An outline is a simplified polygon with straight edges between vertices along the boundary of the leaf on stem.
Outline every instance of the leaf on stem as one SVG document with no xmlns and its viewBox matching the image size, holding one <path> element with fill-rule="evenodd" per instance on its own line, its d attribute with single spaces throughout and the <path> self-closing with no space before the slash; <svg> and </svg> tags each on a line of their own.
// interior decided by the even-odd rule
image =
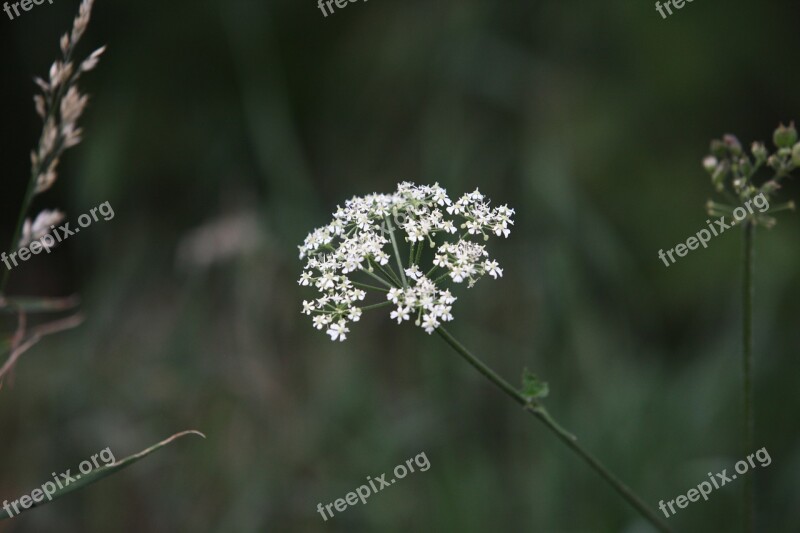
<svg viewBox="0 0 800 533">
<path fill-rule="evenodd" d="M 525 368 L 522 377 L 522 386 L 521 393 L 529 404 L 545 397 L 549 394 L 549 388 L 548 383 L 541 381 L 536 374 L 532 373 L 529 369 Z"/>
</svg>

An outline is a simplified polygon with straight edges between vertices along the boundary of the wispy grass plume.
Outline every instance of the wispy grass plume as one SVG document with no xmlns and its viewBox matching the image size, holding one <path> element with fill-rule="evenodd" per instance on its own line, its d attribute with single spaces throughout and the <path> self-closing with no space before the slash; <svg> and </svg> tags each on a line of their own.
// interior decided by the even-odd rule
<svg viewBox="0 0 800 533">
<path fill-rule="evenodd" d="M 76 47 L 88 27 L 94 0 L 83 0 L 70 32 L 65 33 L 60 40 L 61 57 L 51 65 L 47 78 L 34 78 L 41 92 L 34 96 L 35 109 L 44 124 L 37 146 L 31 151 L 31 173 L 8 249 L 9 255 L 50 232 L 51 227 L 65 218 L 60 210 L 46 209 L 38 213 L 32 220 L 28 216 L 33 199 L 49 190 L 57 180 L 60 159 L 64 152 L 80 143 L 84 132 L 77 124 L 88 104 L 88 97 L 79 91 L 78 82 L 82 74 L 94 69 L 105 50 L 104 45 L 81 60 L 75 58 Z M 0 313 L 12 313 L 18 318 L 16 330 L 0 337 L 0 390 L 6 376 L 11 372 L 21 356 L 46 336 L 77 327 L 83 320 L 82 314 L 76 313 L 29 328 L 27 315 L 35 313 L 60 313 L 73 310 L 78 303 L 77 298 L 49 298 L 9 297 L 6 292 L 10 269 L 5 269 L 0 280 Z M 181 437 L 190 434 L 205 436 L 194 430 L 178 433 L 134 455 L 95 471 L 56 493 L 54 499 L 100 480 L 123 469 Z M 7 512 L 1 511 L 0 520 L 12 517 Z M 34 505 L 45 505 L 49 500 Z"/>
</svg>

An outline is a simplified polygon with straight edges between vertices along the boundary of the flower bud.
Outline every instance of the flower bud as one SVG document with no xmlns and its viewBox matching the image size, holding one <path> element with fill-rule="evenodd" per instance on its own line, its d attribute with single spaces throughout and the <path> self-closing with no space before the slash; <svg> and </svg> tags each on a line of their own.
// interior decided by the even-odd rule
<svg viewBox="0 0 800 533">
<path fill-rule="evenodd" d="M 760 163 L 766 160 L 768 156 L 767 150 L 763 143 L 759 142 L 754 142 L 751 147 L 751 151 L 753 155 L 756 159 L 757 163 Z"/>
<path fill-rule="evenodd" d="M 727 164 L 723 162 L 722 164 L 717 165 L 713 172 L 711 177 L 712 183 L 718 191 L 722 191 L 724 188 L 724 181 L 729 172 L 729 168 Z"/>
<path fill-rule="evenodd" d="M 793 122 L 787 127 L 782 124 L 774 131 L 773 138 L 774 144 L 779 148 L 789 148 L 797 142 L 798 136 Z"/>
<path fill-rule="evenodd" d="M 771 169 L 777 170 L 780 165 L 780 160 L 777 155 L 774 154 L 768 157 L 767 164 Z"/>
<path fill-rule="evenodd" d="M 726 157 L 726 147 L 723 141 L 715 139 L 711 141 L 710 147 L 710 151 L 712 155 L 718 158 Z"/>
<path fill-rule="evenodd" d="M 775 192 L 780 188 L 780 184 L 774 180 L 770 180 L 762 185 L 761 191 L 768 196 L 772 195 Z"/>
<path fill-rule="evenodd" d="M 727 134 L 723 136 L 723 141 L 728 150 L 734 155 L 739 156 L 742 152 L 742 146 L 737 137 L 731 134 Z"/>
<path fill-rule="evenodd" d="M 712 174 L 718 165 L 718 161 L 716 157 L 709 155 L 704 158 L 702 164 L 705 170 L 710 174 Z"/>
<path fill-rule="evenodd" d="M 743 157 L 739 160 L 738 167 L 742 174 L 743 174 L 749 177 L 753 169 L 751 162 L 748 157 Z"/>
</svg>

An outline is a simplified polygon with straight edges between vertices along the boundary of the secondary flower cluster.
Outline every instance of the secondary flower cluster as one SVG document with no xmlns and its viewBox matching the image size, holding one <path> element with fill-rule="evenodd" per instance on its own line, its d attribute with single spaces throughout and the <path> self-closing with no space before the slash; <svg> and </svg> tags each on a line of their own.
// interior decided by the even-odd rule
<svg viewBox="0 0 800 533">
<path fill-rule="evenodd" d="M 485 242 L 491 235 L 508 237 L 513 220 L 514 210 L 504 206 L 493 208 L 483 194 L 476 190 L 453 202 L 438 184 L 427 186 L 404 182 L 391 194 L 374 194 L 350 199 L 337 209 L 331 222 L 309 234 L 299 249 L 301 259 L 308 259 L 298 284 L 317 288 L 320 294 L 319 298 L 303 302 L 303 313 L 312 317 L 314 327 L 325 332 L 334 340 L 344 341 L 349 331 L 348 324 L 359 320 L 364 310 L 391 305 L 395 307 L 389 316 L 399 323 L 412 320 L 430 334 L 444 322 L 452 320 L 452 305 L 456 299 L 447 288 L 441 286 L 444 282 L 465 283 L 471 288 L 486 273 L 495 279 L 503 275 L 498 262 L 490 259 L 484 245 L 470 239 L 480 235 Z M 385 292 L 385 301 L 374 305 L 362 306 L 368 291 Z M 420 268 L 426 243 L 434 251 L 428 272 Z M 399 237 L 408 244 L 408 257 L 400 257 Z"/>
<path fill-rule="evenodd" d="M 746 204 L 761 195 L 770 199 L 781 187 L 781 182 L 800 166 L 800 144 L 797 131 L 792 123 L 788 126 L 780 125 L 773 133 L 774 153 L 762 142 L 752 142 L 749 155 L 735 135 L 727 134 L 721 139 L 711 141 L 710 154 L 703 159 L 703 166 L 710 176 L 712 184 L 718 192 L 737 203 Z M 709 200 L 707 207 L 708 213 L 713 216 L 723 216 L 733 214 L 734 206 Z M 757 213 L 751 211 L 748 222 L 771 228 L 777 222 L 773 216 Z M 756 174 L 763 168 L 769 169 L 772 175 L 771 179 L 756 182 Z M 789 202 L 769 209 L 771 214 L 787 209 L 794 209 L 794 202 Z"/>
</svg>

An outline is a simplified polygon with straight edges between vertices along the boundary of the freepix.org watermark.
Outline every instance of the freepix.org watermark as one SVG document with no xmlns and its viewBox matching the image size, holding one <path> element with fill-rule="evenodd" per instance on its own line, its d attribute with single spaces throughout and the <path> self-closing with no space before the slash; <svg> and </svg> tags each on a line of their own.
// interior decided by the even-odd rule
<svg viewBox="0 0 800 533">
<path fill-rule="evenodd" d="M 31 10 L 34 6 L 43 4 L 45 0 L 23 0 L 11 3 L 7 2 L 4 2 L 3 9 L 10 19 L 14 20 L 15 16 L 12 15 L 12 9 L 17 18 L 20 16 L 19 8 L 26 12 Z M 52 5 L 54 0 L 47 0 L 48 4 Z"/>
<path fill-rule="evenodd" d="M 78 467 L 79 472 L 72 476 L 70 468 L 58 475 L 54 472 L 52 473 L 53 481 L 47 481 L 39 488 L 35 489 L 29 494 L 12 501 L 4 500 L 3 508 L 11 518 L 30 508 L 35 507 L 46 499 L 50 502 L 56 492 L 81 479 L 82 475 L 87 475 L 97 468 L 114 464 L 116 459 L 108 446 L 103 450 L 95 454 L 88 460 L 82 461 Z M 102 465 L 98 460 L 102 461 Z"/>
<path fill-rule="evenodd" d="M 0 253 L 0 260 L 9 271 L 18 266 L 20 261 L 25 262 L 33 255 L 37 255 L 44 250 L 48 255 L 55 245 L 80 232 L 81 228 L 85 228 L 99 220 L 98 212 L 105 222 L 113 219 L 115 214 L 110 202 L 106 201 L 102 204 L 91 209 L 89 213 L 82 214 L 77 221 L 79 227 L 69 228 L 71 223 L 67 222 L 57 227 L 49 222 L 53 220 L 60 220 L 62 216 L 59 212 L 43 212 L 30 226 L 26 225 L 23 235 L 30 235 L 18 250 L 9 254 L 4 252 Z"/>
<path fill-rule="evenodd" d="M 658 13 L 662 16 L 662 19 L 666 19 L 668 15 L 664 13 L 665 8 L 669 15 L 673 14 L 671 7 L 673 7 L 677 10 L 682 9 L 687 2 L 690 3 L 694 0 L 668 0 L 663 4 L 659 1 L 655 1 L 655 8 Z"/>
<path fill-rule="evenodd" d="M 673 252 L 679 257 L 683 257 L 687 255 L 689 251 L 697 249 L 701 245 L 706 249 L 712 236 L 716 237 L 725 231 L 743 220 L 754 213 L 753 205 L 758 209 L 759 213 L 763 213 L 769 209 L 769 202 L 764 193 L 761 193 L 749 200 L 742 206 L 736 208 L 733 212 L 734 219 L 729 224 L 725 222 L 726 217 L 722 216 L 713 223 L 709 220 L 706 220 L 709 229 L 703 229 L 697 232 L 695 236 L 690 237 L 685 243 L 680 243 L 673 248 L 666 251 L 666 256 L 663 249 L 659 250 L 658 256 L 664 263 L 668 267 L 676 262 Z M 668 255 L 671 264 L 666 260 Z"/>
<path fill-rule="evenodd" d="M 734 466 L 735 472 L 728 476 L 726 468 L 717 474 L 708 473 L 709 480 L 699 483 L 696 488 L 692 488 L 684 495 L 680 495 L 676 498 L 668 501 L 661 500 L 658 505 L 660 509 L 666 517 L 670 517 L 677 513 L 675 506 L 682 510 L 687 507 L 689 503 L 696 502 L 702 497 L 706 501 L 713 490 L 716 490 L 737 479 L 738 475 L 744 475 L 752 468 L 756 468 L 755 458 L 761 467 L 765 467 L 771 465 L 771 458 L 765 446 L 754 453 L 748 455 L 746 460 L 740 460 Z"/>
<path fill-rule="evenodd" d="M 410 473 L 415 473 L 414 464 L 423 472 L 428 470 L 431 466 L 425 452 L 421 452 L 412 459 L 408 459 L 404 464 L 400 464 L 395 467 L 393 471 L 395 477 L 387 481 L 385 478 L 387 474 L 383 474 L 374 478 L 367 476 L 368 485 L 362 485 L 353 492 L 348 493 L 344 498 L 340 498 L 328 504 L 323 507 L 323 503 L 318 503 L 317 510 L 325 521 L 334 516 L 334 508 L 339 512 L 346 510 L 348 506 L 355 506 L 360 502 L 365 505 L 370 495 L 374 494 L 394 484 L 398 479 L 402 479 Z"/>
<path fill-rule="evenodd" d="M 328 17 L 328 13 L 333 14 L 335 11 L 334 4 L 337 8 L 341 9 L 345 7 L 350 3 L 353 3 L 359 0 L 318 0 L 318 7 L 326 18 Z M 327 6 L 327 10 L 326 12 L 325 6 Z M 369 0 L 364 0 L 365 3 Z"/>
</svg>

